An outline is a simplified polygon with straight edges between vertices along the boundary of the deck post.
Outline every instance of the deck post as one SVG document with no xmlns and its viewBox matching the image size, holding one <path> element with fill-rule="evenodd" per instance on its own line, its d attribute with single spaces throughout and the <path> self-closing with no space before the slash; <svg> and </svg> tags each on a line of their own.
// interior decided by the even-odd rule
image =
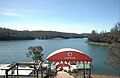
<svg viewBox="0 0 120 78">
<path fill-rule="evenodd" d="M 85 71 L 86 73 L 85 68 L 85 62 L 83 63 L 84 65 L 84 78 L 85 78 Z"/>
<path fill-rule="evenodd" d="M 91 78 L 91 73 L 92 67 L 90 63 L 89 74 L 89 78 Z"/>
<path fill-rule="evenodd" d="M 50 78 L 51 78 L 51 62 L 49 62 L 49 74 Z"/>
<path fill-rule="evenodd" d="M 91 78 L 91 69 L 89 69 L 89 78 Z"/>
<path fill-rule="evenodd" d="M 38 78 L 38 68 L 37 70 L 37 78 Z M 42 77 L 41 76 L 41 78 L 42 78 Z"/>
<path fill-rule="evenodd" d="M 35 76 L 35 71 L 36 69 L 34 64 L 34 66 L 34 78 Z"/>
<path fill-rule="evenodd" d="M 8 78 L 8 70 L 6 70 L 6 78 Z"/>
<path fill-rule="evenodd" d="M 18 70 L 18 63 L 17 66 L 17 78 L 19 78 L 18 75 L 19 75 Z"/>
<path fill-rule="evenodd" d="M 40 64 L 41 74 L 41 78 L 43 78 L 43 74 L 42 67 L 42 61 Z"/>
</svg>

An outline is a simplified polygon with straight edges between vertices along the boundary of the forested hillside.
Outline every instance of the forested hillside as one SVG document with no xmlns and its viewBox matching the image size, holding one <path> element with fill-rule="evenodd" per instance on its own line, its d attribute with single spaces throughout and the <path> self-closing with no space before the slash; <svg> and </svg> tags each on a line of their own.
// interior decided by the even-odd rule
<svg viewBox="0 0 120 78">
<path fill-rule="evenodd" d="M 110 32 L 103 31 L 99 33 L 97 31 L 93 30 L 91 34 L 88 38 L 88 41 L 96 42 L 100 42 L 107 43 L 111 44 L 115 42 L 119 42 L 120 44 L 120 23 L 118 23 L 112 28 L 111 28 Z"/>
<path fill-rule="evenodd" d="M 82 38 L 85 36 L 81 34 L 70 33 L 66 33 L 53 31 L 20 31 L 3 28 L 0 28 L 0 40 L 29 40 L 38 38 L 39 39 L 46 39 L 61 38 L 67 39 L 70 38 Z"/>
<path fill-rule="evenodd" d="M 110 44 L 108 51 L 108 56 L 107 57 L 106 64 L 111 65 L 109 66 L 113 66 L 119 68 L 120 68 L 120 23 L 118 23 L 112 28 L 111 28 L 110 32 L 101 31 L 103 32 L 99 33 L 95 32 L 97 31 L 92 31 L 91 35 L 88 37 L 88 41 L 97 42 L 101 42 L 99 43 L 103 42 L 101 43 L 106 43 Z"/>
</svg>

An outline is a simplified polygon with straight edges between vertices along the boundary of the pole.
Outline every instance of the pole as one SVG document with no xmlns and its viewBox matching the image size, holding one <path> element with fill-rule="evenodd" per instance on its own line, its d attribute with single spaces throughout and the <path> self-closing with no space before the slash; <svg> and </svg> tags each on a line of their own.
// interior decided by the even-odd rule
<svg viewBox="0 0 120 78">
<path fill-rule="evenodd" d="M 8 78 L 8 70 L 6 70 L 6 78 Z"/>
<path fill-rule="evenodd" d="M 37 78 L 38 78 L 38 68 L 37 70 Z M 41 78 L 42 78 L 42 77 L 41 76 Z"/>
<path fill-rule="evenodd" d="M 49 61 L 49 67 L 50 65 L 49 69 L 49 73 L 50 77 L 51 78 L 51 63 Z"/>
<path fill-rule="evenodd" d="M 34 78 L 35 76 L 35 71 L 36 69 L 34 64 L 34 66 Z"/>
<path fill-rule="evenodd" d="M 89 69 L 89 78 L 91 78 L 91 69 Z"/>
<path fill-rule="evenodd" d="M 18 75 L 19 75 L 18 70 L 18 63 L 17 66 L 17 78 L 19 78 Z"/>
<path fill-rule="evenodd" d="M 89 78 L 91 78 L 91 73 L 92 67 L 90 63 L 89 74 Z"/>
<path fill-rule="evenodd" d="M 85 78 L 85 62 L 83 63 L 84 65 L 84 78 Z"/>
<path fill-rule="evenodd" d="M 41 71 L 41 78 L 43 78 L 43 74 L 42 67 L 42 61 L 40 65 Z"/>
</svg>

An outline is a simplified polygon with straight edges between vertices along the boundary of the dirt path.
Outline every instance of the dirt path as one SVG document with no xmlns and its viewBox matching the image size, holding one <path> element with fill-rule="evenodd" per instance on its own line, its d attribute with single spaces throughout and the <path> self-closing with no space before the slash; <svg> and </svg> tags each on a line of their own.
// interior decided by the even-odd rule
<svg viewBox="0 0 120 78">
<path fill-rule="evenodd" d="M 69 75 L 69 73 L 63 71 L 59 71 L 57 74 L 56 78 L 75 78 L 71 75 Z"/>
</svg>

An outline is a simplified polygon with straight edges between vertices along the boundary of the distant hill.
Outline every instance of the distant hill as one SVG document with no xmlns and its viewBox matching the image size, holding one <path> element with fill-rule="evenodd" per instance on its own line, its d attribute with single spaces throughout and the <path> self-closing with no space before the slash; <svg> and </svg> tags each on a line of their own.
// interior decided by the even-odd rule
<svg viewBox="0 0 120 78">
<path fill-rule="evenodd" d="M 89 38 L 87 37 L 92 33 L 82 33 L 82 34 L 85 38 Z"/>
<path fill-rule="evenodd" d="M 28 40 L 37 39 L 35 38 L 40 39 L 54 39 L 61 38 L 65 39 L 74 38 L 84 38 L 85 36 L 85 34 L 81 34 L 71 33 L 60 32 L 54 31 L 27 31 L 29 30 L 23 31 L 19 31 L 5 28 L 1 28 L 0 26 L 0 40 Z"/>
</svg>

